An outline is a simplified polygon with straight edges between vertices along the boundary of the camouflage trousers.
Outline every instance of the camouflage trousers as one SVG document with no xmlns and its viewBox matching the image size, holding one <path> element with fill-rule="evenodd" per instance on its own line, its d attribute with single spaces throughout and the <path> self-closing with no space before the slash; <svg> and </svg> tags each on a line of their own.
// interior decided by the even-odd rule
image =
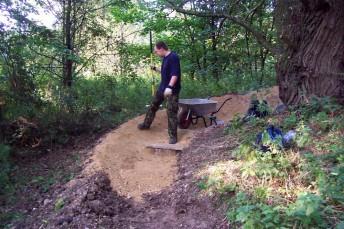
<svg viewBox="0 0 344 229">
<path fill-rule="evenodd" d="M 168 133 L 170 138 L 177 138 L 177 131 L 178 121 L 177 117 L 178 109 L 178 101 L 179 95 L 173 95 L 169 96 L 166 98 L 164 98 L 163 94 L 159 92 L 156 92 L 146 114 L 144 121 L 144 125 L 148 127 L 151 125 L 155 117 L 155 115 L 163 101 L 166 99 L 167 106 L 168 126 Z"/>
</svg>

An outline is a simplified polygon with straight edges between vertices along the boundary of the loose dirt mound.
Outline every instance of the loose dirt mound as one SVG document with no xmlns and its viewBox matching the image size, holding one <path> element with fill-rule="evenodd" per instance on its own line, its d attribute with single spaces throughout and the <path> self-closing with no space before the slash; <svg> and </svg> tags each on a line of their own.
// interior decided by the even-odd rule
<svg viewBox="0 0 344 229">
<path fill-rule="evenodd" d="M 258 100 L 266 100 L 271 108 L 275 108 L 277 105 L 281 103 L 280 98 L 279 100 L 278 86 L 262 90 L 258 92 L 254 91 L 243 95 L 239 94 L 229 94 L 219 97 L 215 97 L 211 99 L 218 101 L 218 104 L 222 104 L 223 101 L 228 98 L 231 97 L 232 99 L 226 103 L 219 113 L 217 115 L 218 118 L 225 121 L 226 123 L 233 118 L 235 114 L 241 114 L 239 115 L 245 114 L 249 106 L 250 102 L 252 96 L 256 96 Z"/>
<path fill-rule="evenodd" d="M 143 195 L 143 201 L 139 202 L 120 196 L 117 192 L 112 190 L 108 176 L 102 172 L 97 172 L 89 176 L 80 176 L 62 186 L 57 187 L 49 198 L 43 201 L 41 205 L 22 222 L 17 224 L 13 228 L 93 228 L 107 228 L 158 229 L 163 228 L 170 229 L 179 228 L 206 229 L 210 228 L 225 229 L 229 228 L 224 215 L 226 204 L 216 198 L 207 195 L 203 195 L 197 184 L 195 174 L 209 164 L 222 160 L 230 159 L 231 155 L 227 153 L 229 149 L 234 147 L 232 141 L 228 141 L 227 136 L 223 136 L 223 128 L 202 128 L 195 136 L 189 146 L 178 158 L 178 178 L 172 185 L 157 192 Z"/>
<path fill-rule="evenodd" d="M 94 153 L 92 167 L 106 172 L 110 179 L 112 188 L 124 196 L 132 197 L 136 200 L 141 200 L 143 193 L 156 192 L 170 185 L 174 180 L 177 170 L 177 160 L 176 153 L 172 151 L 162 151 L 158 152 L 145 147 L 149 144 L 168 143 L 167 124 L 167 116 L 165 110 L 160 110 L 157 114 L 151 129 L 146 131 L 139 131 L 136 126 L 143 121 L 144 116 L 140 116 L 127 122 L 105 136 L 99 145 L 94 149 Z M 245 113 L 248 108 L 252 94 L 257 94 L 258 99 L 266 99 L 270 106 L 274 107 L 280 102 L 278 96 L 278 88 L 274 87 L 257 93 L 253 92 L 244 95 L 232 94 L 212 98 L 221 104 L 226 98 L 231 97 L 231 98 L 217 115 L 218 119 L 228 122 L 236 113 Z M 204 126 L 202 121 L 197 126 L 193 126 L 187 130 L 178 130 L 179 143 L 187 148 L 194 133 Z"/>
</svg>

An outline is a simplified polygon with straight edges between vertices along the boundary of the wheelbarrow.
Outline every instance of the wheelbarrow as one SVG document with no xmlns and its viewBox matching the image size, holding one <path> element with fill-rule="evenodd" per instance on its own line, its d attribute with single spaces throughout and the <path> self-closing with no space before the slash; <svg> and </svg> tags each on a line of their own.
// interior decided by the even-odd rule
<svg viewBox="0 0 344 229">
<path fill-rule="evenodd" d="M 191 124 L 196 125 L 199 119 L 203 119 L 205 127 L 207 127 L 206 117 L 207 115 L 210 121 L 210 125 L 214 124 L 217 125 L 216 115 L 215 114 L 219 112 L 226 102 L 233 98 L 227 98 L 221 105 L 217 110 L 217 101 L 209 99 L 212 97 L 209 97 L 206 99 L 195 98 L 191 99 L 179 99 L 178 124 L 179 128 L 184 129 L 188 129 Z"/>
</svg>

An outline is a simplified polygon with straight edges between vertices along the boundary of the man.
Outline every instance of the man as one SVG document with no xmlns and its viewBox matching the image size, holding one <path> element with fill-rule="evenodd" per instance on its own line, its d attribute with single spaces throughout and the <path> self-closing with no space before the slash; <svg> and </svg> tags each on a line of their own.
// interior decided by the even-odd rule
<svg viewBox="0 0 344 229">
<path fill-rule="evenodd" d="M 152 66 L 151 68 L 156 71 L 161 73 L 161 82 L 159 87 L 147 112 L 143 123 L 139 124 L 138 127 L 140 130 L 149 129 L 154 119 L 155 114 L 164 100 L 165 98 L 167 102 L 168 128 L 169 140 L 170 145 L 177 143 L 177 121 L 178 103 L 179 93 L 181 89 L 181 73 L 179 56 L 174 52 L 170 51 L 165 43 L 160 41 L 161 42 L 157 42 L 154 48 L 154 53 L 162 58 L 162 64 L 160 70 Z"/>
</svg>

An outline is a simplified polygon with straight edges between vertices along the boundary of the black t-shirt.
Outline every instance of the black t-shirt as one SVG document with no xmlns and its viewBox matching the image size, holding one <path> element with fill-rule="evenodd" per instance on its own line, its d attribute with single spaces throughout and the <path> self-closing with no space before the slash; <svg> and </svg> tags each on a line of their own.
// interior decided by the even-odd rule
<svg viewBox="0 0 344 229">
<path fill-rule="evenodd" d="M 173 94 L 177 94 L 180 92 L 181 88 L 181 73 L 179 56 L 176 53 L 172 52 L 171 53 L 163 58 L 161 70 L 161 82 L 158 91 L 162 93 L 163 93 L 166 88 L 171 80 L 172 76 L 177 76 L 178 78 L 172 90 Z"/>
</svg>

